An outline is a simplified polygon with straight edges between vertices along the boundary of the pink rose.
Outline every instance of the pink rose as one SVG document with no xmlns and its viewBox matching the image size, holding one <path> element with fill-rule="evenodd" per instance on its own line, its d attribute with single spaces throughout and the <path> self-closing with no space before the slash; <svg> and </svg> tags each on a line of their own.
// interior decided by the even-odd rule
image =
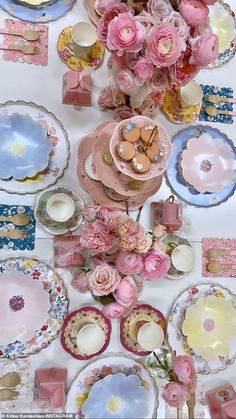
<svg viewBox="0 0 236 419">
<path fill-rule="evenodd" d="M 219 41 L 217 35 L 214 34 L 208 31 L 205 31 L 202 36 L 192 39 L 191 43 L 192 47 L 192 56 L 190 60 L 190 63 L 196 64 L 200 66 L 205 67 L 210 63 L 215 61 L 218 55 L 219 49 Z"/>
<path fill-rule="evenodd" d="M 163 20 L 168 16 L 169 16 L 173 9 L 169 1 L 170 0 L 149 0 L 147 3 L 147 10 L 150 15 L 153 16 L 158 19 L 159 22 Z"/>
<path fill-rule="evenodd" d="M 116 259 L 116 267 L 119 272 L 124 275 L 126 275 L 139 274 L 142 270 L 143 268 L 142 257 L 138 254 L 132 252 L 128 252 L 120 251 L 119 252 Z"/>
<path fill-rule="evenodd" d="M 114 52 L 110 54 L 112 54 L 112 61 L 113 65 L 121 69 L 127 69 L 129 66 L 130 62 L 132 62 L 134 58 L 134 53 L 126 53 L 125 51 L 123 55 L 120 55 L 115 52 Z"/>
<path fill-rule="evenodd" d="M 78 291 L 82 293 L 85 293 L 89 291 L 89 287 L 87 275 L 85 272 L 81 272 L 77 275 L 76 273 L 74 276 L 71 282 L 72 287 Z"/>
<path fill-rule="evenodd" d="M 207 20 L 209 12 L 208 7 L 200 0 L 181 0 L 178 9 L 180 13 L 189 26 L 194 27 L 195 27 L 201 24 L 202 22 Z"/>
<path fill-rule="evenodd" d="M 117 16 L 121 13 L 129 12 L 133 13 L 131 8 L 126 5 L 123 3 L 120 4 L 115 6 L 107 9 L 103 14 L 99 21 L 98 22 L 97 27 L 97 31 L 99 39 L 105 44 L 106 44 L 108 31 L 108 26 L 111 21 Z"/>
<path fill-rule="evenodd" d="M 103 89 L 99 97 L 98 101 L 98 105 L 99 105 L 101 109 L 105 109 L 107 107 L 111 108 L 114 107 L 124 104 L 126 101 L 125 94 L 118 89 L 113 89 L 110 87 L 105 87 L 107 88 Z"/>
<path fill-rule="evenodd" d="M 99 1 L 96 7 L 97 11 L 102 15 L 104 14 L 106 10 L 112 7 L 119 6 L 121 5 L 121 1 L 119 0 L 99 0 Z"/>
<path fill-rule="evenodd" d="M 144 254 L 142 253 L 147 253 L 150 248 L 151 248 L 152 244 L 153 241 L 151 236 L 148 234 L 146 234 L 143 241 L 135 248 L 135 251 L 138 253 Z"/>
<path fill-rule="evenodd" d="M 146 116 L 154 120 L 157 115 L 158 111 L 155 100 L 154 99 L 152 96 L 152 94 L 149 94 L 144 100 L 139 108 L 135 109 L 135 113 L 138 114 Z"/>
<path fill-rule="evenodd" d="M 143 258 L 143 262 L 144 268 L 141 274 L 142 275 L 144 279 L 151 281 L 161 278 L 167 273 L 171 266 L 170 259 L 168 255 L 161 251 L 153 250 L 152 250 L 146 254 Z"/>
<path fill-rule="evenodd" d="M 94 255 L 102 252 L 106 252 L 112 248 L 114 244 L 114 239 L 107 224 L 99 220 L 95 220 L 95 221 L 90 223 L 86 223 L 82 226 L 81 233 L 81 246 L 90 250 Z"/>
<path fill-rule="evenodd" d="M 95 221 L 95 220 L 97 217 L 100 207 L 100 205 L 93 203 L 88 203 L 83 209 L 81 212 L 84 217 L 87 221 Z"/>
<path fill-rule="evenodd" d="M 141 225 L 133 220 L 129 218 L 129 219 L 123 222 L 118 226 L 117 233 L 117 241 L 119 246 L 121 250 L 126 251 L 131 251 L 135 249 L 138 245 L 142 243 L 145 237 L 145 231 Z"/>
<path fill-rule="evenodd" d="M 147 41 L 146 56 L 158 67 L 166 67 L 171 65 L 176 62 L 186 48 L 186 44 L 182 38 L 179 35 L 175 27 L 168 23 L 162 23 L 162 24 L 154 26 L 147 36 Z"/>
<path fill-rule="evenodd" d="M 130 107 L 126 105 L 122 105 L 117 107 L 116 108 L 114 112 L 114 118 L 119 122 L 125 119 L 128 119 L 132 117 L 133 116 L 133 112 L 131 108 L 132 107 Z"/>
<path fill-rule="evenodd" d="M 173 368 L 175 373 L 176 374 L 178 379 L 181 383 L 189 385 L 191 383 L 196 382 L 196 371 L 194 365 L 194 361 L 192 357 L 190 356 L 183 356 L 179 355 L 181 356 L 177 356 L 174 362 Z"/>
<path fill-rule="evenodd" d="M 168 71 L 162 68 L 157 68 L 159 69 L 156 69 L 150 81 L 150 83 L 151 87 L 155 90 L 162 90 L 167 89 L 170 85 L 170 80 Z"/>
<path fill-rule="evenodd" d="M 179 85 L 184 85 L 191 81 L 197 74 L 199 71 L 201 67 L 195 64 L 191 64 L 190 62 L 192 51 L 191 53 L 191 48 L 188 46 L 186 51 L 185 52 L 178 61 L 171 66 L 169 68 L 169 73 L 171 78 L 173 82 Z"/>
<path fill-rule="evenodd" d="M 101 263 L 100 265 L 96 266 L 96 267 L 93 272 L 89 273 L 88 275 L 88 279 L 89 287 L 91 291 L 94 295 L 99 296 L 109 295 L 110 293 L 114 292 L 118 285 L 119 285 L 121 278 L 116 268 L 113 268 L 106 263 Z"/>
<path fill-rule="evenodd" d="M 137 289 L 136 284 L 132 277 L 130 276 L 125 276 L 120 282 L 114 294 L 113 294 L 117 302 L 121 305 L 125 307 L 129 307 L 133 304 L 137 297 Z"/>
<path fill-rule="evenodd" d="M 152 27 L 157 21 L 158 20 L 154 17 L 153 17 L 148 13 L 144 11 L 143 10 L 142 14 L 137 15 L 136 17 L 136 21 L 141 23 L 143 26 L 145 30 L 146 34 L 150 31 Z"/>
<path fill-rule="evenodd" d="M 137 86 L 135 79 L 135 78 L 132 72 L 128 70 L 121 70 L 117 72 L 115 78 L 118 88 L 126 94 L 132 94 L 132 92 L 134 92 Z"/>
<path fill-rule="evenodd" d="M 188 25 L 181 15 L 181 14 L 175 11 L 174 11 L 166 18 L 165 22 L 168 22 L 173 25 L 176 29 L 180 37 L 184 39 L 186 41 L 189 35 L 190 29 Z"/>
<path fill-rule="evenodd" d="M 159 224 L 155 226 L 154 227 L 152 231 L 154 238 L 159 239 L 165 235 L 166 233 L 166 227 L 163 225 Z"/>
<path fill-rule="evenodd" d="M 134 66 L 134 71 L 137 78 L 144 80 L 150 79 L 153 75 L 154 71 L 154 65 L 146 60 L 143 56 L 142 58 L 140 58 Z"/>
<path fill-rule="evenodd" d="M 110 51 L 116 50 L 130 52 L 137 52 L 141 50 L 143 41 L 145 36 L 145 30 L 143 26 L 138 22 L 134 18 L 131 13 L 122 13 L 114 18 L 108 25 L 107 46 Z"/>
<path fill-rule="evenodd" d="M 206 5 L 213 5 L 218 1 L 216 0 L 202 0 L 202 2 Z"/>
<path fill-rule="evenodd" d="M 103 305 L 102 312 L 107 318 L 114 319 L 122 317 L 125 312 L 125 307 L 116 302 L 112 302 L 104 306 Z"/>
<path fill-rule="evenodd" d="M 111 231 L 115 231 L 118 227 L 121 222 L 124 222 L 129 218 L 125 212 L 118 208 L 107 208 L 102 206 L 100 209 L 99 213 L 99 217 L 105 222 L 108 224 Z"/>
<path fill-rule="evenodd" d="M 179 407 L 182 403 L 188 399 L 188 393 L 185 387 L 184 386 L 172 381 L 165 386 L 162 397 L 170 406 L 175 407 Z"/>
</svg>

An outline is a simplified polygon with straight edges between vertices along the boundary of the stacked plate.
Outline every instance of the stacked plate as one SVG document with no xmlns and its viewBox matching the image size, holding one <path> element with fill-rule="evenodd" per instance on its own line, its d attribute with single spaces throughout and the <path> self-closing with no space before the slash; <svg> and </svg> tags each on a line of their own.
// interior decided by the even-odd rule
<svg viewBox="0 0 236 419">
<path fill-rule="evenodd" d="M 77 170 L 80 181 L 84 189 L 88 191 L 95 201 L 105 206 L 135 209 L 143 205 L 147 198 L 156 193 L 160 188 L 162 181 L 162 174 L 165 169 L 171 153 L 171 145 L 168 135 L 163 127 L 147 117 L 134 117 L 118 124 L 115 122 L 107 122 L 99 125 L 93 133 L 87 136 L 81 141 L 78 152 L 79 160 Z M 134 123 L 141 126 L 148 125 L 156 126 L 159 132 L 159 141 L 162 146 L 163 154 L 161 161 L 156 163 L 151 163 L 150 168 L 146 173 L 138 173 L 133 171 L 128 163 L 121 160 L 117 155 L 116 148 L 120 141 L 119 134 L 123 126 L 129 123 Z"/>
</svg>

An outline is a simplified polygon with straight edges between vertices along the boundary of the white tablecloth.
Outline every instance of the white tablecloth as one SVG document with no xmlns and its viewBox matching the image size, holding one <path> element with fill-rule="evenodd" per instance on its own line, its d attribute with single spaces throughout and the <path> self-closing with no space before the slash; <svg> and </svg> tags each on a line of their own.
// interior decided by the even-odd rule
<svg viewBox="0 0 236 419">
<path fill-rule="evenodd" d="M 82 20 L 89 20 L 87 13 L 83 5 L 82 0 L 78 0 L 71 11 L 64 17 L 55 22 L 49 22 L 49 61 L 47 67 L 19 63 L 7 62 L 1 59 L 0 84 L 0 101 L 4 103 L 9 100 L 22 100 L 34 102 L 45 107 L 60 119 L 68 133 L 71 147 L 71 155 L 68 168 L 58 184 L 69 186 L 76 190 L 88 202 L 90 197 L 81 188 L 78 181 L 76 170 L 78 144 L 81 137 L 93 130 L 98 123 L 112 119 L 112 111 L 101 112 L 97 105 L 97 98 L 102 87 L 106 86 L 108 82 L 108 75 L 105 63 L 100 69 L 91 73 L 94 85 L 93 96 L 93 107 L 76 110 L 71 106 L 63 105 L 61 100 L 62 88 L 62 76 L 69 68 L 59 59 L 56 48 L 59 33 L 66 27 Z M 184 214 L 191 219 L 192 225 L 189 237 L 193 242 L 196 253 L 196 265 L 193 271 L 181 280 L 172 281 L 164 279 L 151 283 L 145 281 L 143 293 L 141 297 L 142 301 L 154 305 L 166 315 L 175 297 L 184 289 L 191 285 L 202 281 L 201 266 L 201 237 L 215 237 L 236 238 L 236 224 L 235 220 L 236 194 L 225 203 L 216 207 L 205 209 L 187 206 Z M 32 387 L 35 368 L 59 365 L 69 368 L 69 385 L 77 372 L 85 363 L 81 361 L 77 361 L 64 351 L 60 343 L 58 338 L 46 349 L 31 357 L 31 371 L 30 380 Z M 234 88 L 234 97 L 236 93 L 236 60 L 234 59 L 222 68 L 201 71 L 196 80 L 203 83 Z M 25 256 L 33 256 L 53 265 L 53 238 L 37 225 L 36 232 L 36 246 L 34 252 L 22 252 Z M 210 390 L 226 382 L 230 382 L 236 387 L 235 365 L 216 375 L 202 376 L 198 378 L 205 383 L 206 390 Z M 69 311 L 81 305 L 92 302 L 90 296 L 77 293 L 70 285 L 71 275 L 64 270 L 60 270 L 69 294 Z M 160 191 L 146 202 L 140 221 L 146 228 L 150 227 L 150 202 L 167 198 L 171 193 L 164 181 Z M 34 205 L 36 195 L 28 195 L 22 196 L 7 193 L 0 191 L 0 204 L 17 204 Z M 126 352 L 120 344 L 118 330 L 118 321 L 112 321 L 112 338 L 107 352 Z M 172 124 L 160 113 L 156 119 L 165 126 L 171 136 L 175 134 L 184 127 Z M 236 143 L 234 125 L 214 124 L 213 126 L 223 131 Z M 236 280 L 232 278 L 215 278 L 215 282 L 223 285 L 236 293 Z M 0 250 L 0 257 L 17 256 L 23 254 L 18 252 Z M 158 418 L 165 418 L 163 401 L 160 396 L 160 405 L 158 411 Z M 5 19 L 10 17 L 2 10 L 0 16 L 1 28 Z M 234 7 L 234 0 L 228 0 L 229 4 Z"/>
</svg>

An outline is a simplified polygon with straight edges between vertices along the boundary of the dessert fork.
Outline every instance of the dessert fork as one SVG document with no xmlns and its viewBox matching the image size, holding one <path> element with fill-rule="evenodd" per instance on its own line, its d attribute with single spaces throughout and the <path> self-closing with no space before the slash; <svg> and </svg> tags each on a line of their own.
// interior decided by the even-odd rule
<svg viewBox="0 0 236 419">
<path fill-rule="evenodd" d="M 14 388 L 18 385 L 20 384 L 21 380 L 20 376 L 18 373 L 12 372 L 10 372 L 0 377 L 0 387 L 6 388 Z"/>
<path fill-rule="evenodd" d="M 32 29 L 20 31 L 21 30 L 14 30 L 8 29 L 10 30 L 4 29 L 0 29 L 0 34 L 12 35 L 22 37 L 26 40 L 29 41 L 35 41 L 39 39 L 40 37 L 40 33 L 35 30 L 30 30 Z"/>
<path fill-rule="evenodd" d="M 9 239 L 16 240 L 25 238 L 29 235 L 28 234 L 27 232 L 23 230 L 19 230 L 15 229 L 16 230 L 11 230 L 5 231 L 1 230 L 0 233 L 0 237 L 11 238 Z"/>
<path fill-rule="evenodd" d="M 28 55 L 35 54 L 39 53 L 39 48 L 29 44 L 25 45 L 13 44 L 11 44 L 7 46 L 0 46 L 0 49 L 5 50 L 13 50 L 20 51 L 25 54 Z"/>
<path fill-rule="evenodd" d="M 215 95 L 206 95 L 206 100 L 212 103 L 216 104 L 221 102 L 225 102 L 236 103 L 236 98 L 230 98 L 222 97 Z"/>
<path fill-rule="evenodd" d="M 6 388 L 0 390 L 0 402 L 12 400 L 17 399 L 19 396 L 19 392 L 15 390 Z"/>
</svg>

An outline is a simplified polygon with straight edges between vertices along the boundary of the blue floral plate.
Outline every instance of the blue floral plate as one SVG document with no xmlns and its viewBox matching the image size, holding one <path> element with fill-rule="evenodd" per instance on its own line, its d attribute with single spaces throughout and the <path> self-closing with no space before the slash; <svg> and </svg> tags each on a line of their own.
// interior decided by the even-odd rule
<svg viewBox="0 0 236 419">
<path fill-rule="evenodd" d="M 44 6 L 35 8 L 28 7 L 23 4 L 15 2 L 14 0 L 0 0 L 0 7 L 11 15 L 22 20 L 39 23 L 52 21 L 58 19 L 66 14 L 73 6 L 76 0 L 57 0 Z"/>
<path fill-rule="evenodd" d="M 192 126 L 182 130 L 172 138 L 173 150 L 165 175 L 167 182 L 173 193 L 179 197 L 182 200 L 194 206 L 207 208 L 219 205 L 228 200 L 229 197 L 233 195 L 236 188 L 236 184 L 233 183 L 218 192 L 212 193 L 199 193 L 190 185 L 186 183 L 182 177 L 179 164 L 183 150 L 184 150 L 189 139 L 195 137 L 199 138 L 201 134 L 206 133 L 210 134 L 214 138 L 221 138 L 225 143 L 229 144 L 233 151 L 236 159 L 236 149 L 234 146 L 232 141 L 224 134 L 217 129 L 207 126 L 197 125 L 199 126 Z"/>
</svg>

